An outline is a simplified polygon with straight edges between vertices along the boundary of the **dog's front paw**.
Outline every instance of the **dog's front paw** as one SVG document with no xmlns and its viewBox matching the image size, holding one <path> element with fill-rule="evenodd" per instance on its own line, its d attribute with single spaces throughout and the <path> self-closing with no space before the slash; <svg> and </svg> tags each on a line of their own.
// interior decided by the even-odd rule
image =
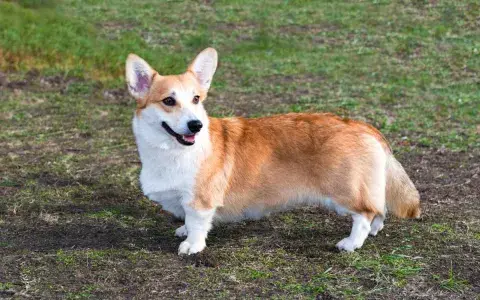
<svg viewBox="0 0 480 300">
<path fill-rule="evenodd" d="M 187 232 L 186 226 L 184 225 L 180 227 L 175 230 L 175 236 L 180 237 L 186 237 L 188 233 Z"/>
<path fill-rule="evenodd" d="M 203 243 L 201 242 L 192 243 L 192 244 L 186 240 L 187 241 L 184 241 L 180 244 L 178 252 L 179 255 L 184 254 L 190 255 L 193 254 L 200 252 L 206 247 L 206 245 L 205 240 Z"/>
<path fill-rule="evenodd" d="M 361 247 L 361 245 L 356 245 L 355 241 L 347 237 L 348 238 L 345 238 L 339 242 L 338 242 L 336 246 L 339 250 L 348 252 L 352 252 L 356 249 Z"/>
</svg>

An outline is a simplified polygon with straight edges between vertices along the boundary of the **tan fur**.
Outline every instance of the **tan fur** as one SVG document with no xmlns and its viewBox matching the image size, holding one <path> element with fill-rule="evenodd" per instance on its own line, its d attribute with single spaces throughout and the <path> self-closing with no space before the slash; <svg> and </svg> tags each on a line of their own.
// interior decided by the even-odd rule
<svg viewBox="0 0 480 300">
<path fill-rule="evenodd" d="M 397 216 L 403 218 L 417 218 L 421 215 L 420 204 L 420 198 L 419 193 L 401 165 L 392 155 L 387 161 L 387 171 L 386 194 L 387 207 Z"/>
<path fill-rule="evenodd" d="M 203 163 L 197 178 L 196 199 L 193 205 L 200 210 L 220 206 L 219 213 L 235 215 L 248 207 L 261 205 L 265 207 L 275 207 L 283 205 L 292 198 L 299 197 L 312 191 L 321 196 L 332 198 L 340 205 L 354 212 L 364 214 L 370 221 L 376 214 L 384 215 L 384 203 L 377 203 L 369 194 L 370 179 L 374 157 L 367 144 L 359 137 L 366 134 L 378 139 L 390 156 L 388 145 L 382 135 L 373 127 L 357 121 L 345 120 L 330 114 L 289 114 L 277 116 L 254 119 L 233 118 L 229 119 L 210 119 L 210 135 L 213 146 L 213 154 Z M 391 182 L 397 180 L 390 175 Z"/>
</svg>

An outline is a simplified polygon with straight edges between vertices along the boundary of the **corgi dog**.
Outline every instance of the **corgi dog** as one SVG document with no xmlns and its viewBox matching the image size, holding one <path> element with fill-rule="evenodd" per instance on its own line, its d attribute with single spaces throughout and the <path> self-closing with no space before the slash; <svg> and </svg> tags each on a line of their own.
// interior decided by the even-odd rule
<svg viewBox="0 0 480 300">
<path fill-rule="evenodd" d="M 420 216 L 419 193 L 401 165 L 394 157 L 388 143 L 379 131 L 366 123 L 342 118 L 328 113 L 295 113 L 251 119 L 239 118 L 210 118 L 203 107 L 217 66 L 217 51 L 208 47 L 196 57 L 183 75 L 161 75 L 140 57 L 130 53 L 126 62 L 126 78 L 129 92 L 136 100 L 136 111 L 133 118 L 133 129 L 142 165 L 140 181 L 143 194 L 186 223 L 175 231 L 175 235 L 187 238 L 179 245 L 178 253 L 190 255 L 202 251 L 206 246 L 206 238 L 214 223 L 260 218 L 273 212 L 285 210 L 304 205 L 323 205 L 343 215 L 352 215 L 353 223 L 350 235 L 337 243 L 337 249 L 350 252 L 362 247 L 368 235 L 375 236 L 383 227 L 387 210 L 402 218 L 416 218 Z"/>
</svg>

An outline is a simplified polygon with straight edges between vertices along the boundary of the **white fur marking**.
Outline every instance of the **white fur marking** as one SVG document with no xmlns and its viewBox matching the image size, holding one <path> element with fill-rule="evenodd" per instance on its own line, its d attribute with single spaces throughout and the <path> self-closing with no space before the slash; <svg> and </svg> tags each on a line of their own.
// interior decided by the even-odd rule
<svg viewBox="0 0 480 300">
<path fill-rule="evenodd" d="M 195 75 L 198 81 L 204 90 L 209 90 L 213 76 L 216 70 L 217 64 L 218 59 L 216 50 L 212 48 L 207 48 L 197 55 L 197 56 L 191 65 L 190 69 Z"/>
<path fill-rule="evenodd" d="M 189 203 L 185 203 L 184 207 L 186 214 L 185 220 L 185 224 L 188 234 L 187 239 L 180 244 L 178 252 L 180 254 L 186 254 L 188 255 L 197 253 L 203 250 L 206 246 L 206 240 L 208 233 L 212 226 L 213 217 L 215 213 L 215 209 L 200 211 L 194 209 L 189 206 Z"/>
<path fill-rule="evenodd" d="M 187 230 L 185 225 L 180 226 L 182 227 L 177 228 L 175 232 L 175 236 L 180 237 L 186 237 L 188 234 Z"/>
<path fill-rule="evenodd" d="M 126 76 L 129 93 L 136 99 L 142 98 L 146 96 L 151 86 L 151 82 L 153 75 L 153 70 L 148 64 L 148 63 L 141 58 L 135 55 L 131 54 L 128 58 L 126 62 Z"/>
<path fill-rule="evenodd" d="M 386 201 L 386 174 L 387 156 L 384 149 L 377 139 L 372 136 L 368 135 L 364 135 L 363 139 L 365 143 L 369 144 L 369 148 L 371 152 L 371 157 L 373 157 L 373 163 L 371 166 L 371 173 L 370 182 L 368 182 L 369 197 L 368 198 L 376 208 L 379 212 L 384 212 Z"/>
<path fill-rule="evenodd" d="M 353 220 L 353 224 L 350 236 L 338 242 L 336 246 L 339 250 L 343 250 L 348 252 L 352 252 L 356 249 L 360 248 L 363 244 L 367 237 L 370 231 L 370 223 L 368 219 L 362 215 L 358 214 L 353 214 L 352 216 Z"/>
<path fill-rule="evenodd" d="M 379 233 L 378 232 L 382 230 L 384 226 L 384 221 L 385 217 L 380 215 L 377 215 L 372 222 L 371 227 L 371 229 L 369 233 L 371 236 L 375 236 Z"/>
</svg>

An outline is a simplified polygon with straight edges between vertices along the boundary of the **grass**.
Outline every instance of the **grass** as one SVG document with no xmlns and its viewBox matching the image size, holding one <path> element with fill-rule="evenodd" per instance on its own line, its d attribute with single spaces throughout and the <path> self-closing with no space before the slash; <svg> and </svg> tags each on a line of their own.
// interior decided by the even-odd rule
<svg viewBox="0 0 480 300">
<path fill-rule="evenodd" d="M 434 275 L 434 280 L 439 280 L 441 281 L 439 283 L 441 288 L 451 291 L 460 292 L 465 289 L 469 287 L 469 281 L 460 279 L 454 274 L 453 270 L 453 266 L 451 262 L 451 266 L 448 274 L 448 278 L 441 280 L 439 275 Z"/>
<path fill-rule="evenodd" d="M 0 291 L 3 291 L 8 290 L 14 286 L 12 283 L 7 282 L 5 283 L 0 283 Z"/>
<path fill-rule="evenodd" d="M 479 5 L 474 1 L 378 1 L 362 2 L 294 1 L 135 1 L 22 0 L 0 2 L 0 174 L 0 296 L 83 299 L 136 297 L 141 298 L 205 298 L 261 297 L 266 298 L 329 298 L 382 299 L 395 297 L 474 298 L 478 291 L 480 256 L 478 193 L 480 101 L 479 87 L 480 59 Z M 262 116 L 276 113 L 326 111 L 370 122 L 383 131 L 421 192 L 424 216 L 419 222 L 390 219 L 380 236 L 368 239 L 364 248 L 353 254 L 336 254 L 334 244 L 348 234 L 351 221 L 317 209 L 301 209 L 254 222 L 225 225 L 212 230 L 206 251 L 195 257 L 179 257 L 175 254 L 180 240 L 172 235 L 180 224 L 143 196 L 138 186 L 139 162 L 130 124 L 135 105 L 123 86 L 124 60 L 129 52 L 136 52 L 164 74 L 182 72 L 197 52 L 210 45 L 219 51 L 220 63 L 206 107 L 213 116 Z"/>
</svg>

